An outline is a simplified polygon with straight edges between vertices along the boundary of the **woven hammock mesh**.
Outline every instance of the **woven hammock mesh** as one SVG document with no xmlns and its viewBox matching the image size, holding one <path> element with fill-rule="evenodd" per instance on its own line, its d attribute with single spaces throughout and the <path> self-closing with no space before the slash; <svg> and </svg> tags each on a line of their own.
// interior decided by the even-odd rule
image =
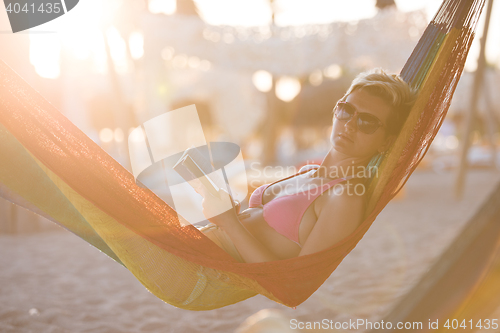
<svg viewBox="0 0 500 333">
<path fill-rule="evenodd" d="M 182 227 L 177 220 L 175 212 L 152 192 L 136 185 L 134 177 L 67 119 L 5 64 L 0 62 L 0 196 L 49 218 L 73 232 L 128 268 L 144 286 L 159 298 L 175 306 L 192 310 L 209 310 L 235 303 L 257 294 L 261 294 L 286 306 L 298 306 L 317 290 L 364 235 L 378 214 L 405 183 L 429 147 L 443 120 L 462 71 L 484 1 L 445 0 L 434 19 L 429 25 L 401 73 L 402 77 L 419 91 L 418 98 L 401 133 L 381 167 L 379 178 L 370 185 L 371 197 L 367 217 L 353 233 L 330 248 L 317 253 L 290 259 L 263 263 L 239 263 L 192 226 Z"/>
</svg>

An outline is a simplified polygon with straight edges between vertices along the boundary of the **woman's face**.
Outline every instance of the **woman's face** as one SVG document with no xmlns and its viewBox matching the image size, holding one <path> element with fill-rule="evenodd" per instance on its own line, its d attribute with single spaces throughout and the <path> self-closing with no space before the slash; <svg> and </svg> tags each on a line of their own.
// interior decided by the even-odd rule
<svg viewBox="0 0 500 333">
<path fill-rule="evenodd" d="M 374 133 L 367 134 L 359 130 L 357 124 L 357 115 L 348 120 L 339 120 L 334 115 L 332 133 L 330 139 L 334 149 L 338 152 L 357 159 L 371 159 L 374 155 L 387 149 L 393 138 L 387 134 L 387 121 L 391 112 L 391 106 L 379 97 L 369 93 L 365 90 L 359 89 L 351 93 L 346 100 L 358 113 L 368 113 L 379 119 L 383 125 L 378 128 Z"/>
</svg>

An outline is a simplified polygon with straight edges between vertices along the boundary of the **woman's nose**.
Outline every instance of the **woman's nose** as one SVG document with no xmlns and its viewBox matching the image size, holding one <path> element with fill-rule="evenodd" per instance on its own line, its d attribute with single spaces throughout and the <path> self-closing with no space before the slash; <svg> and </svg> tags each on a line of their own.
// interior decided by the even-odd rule
<svg viewBox="0 0 500 333">
<path fill-rule="evenodd" d="M 356 122 L 357 121 L 356 116 L 354 116 L 346 122 L 344 126 L 345 126 L 345 128 L 349 130 L 354 132 L 357 129 Z"/>
</svg>

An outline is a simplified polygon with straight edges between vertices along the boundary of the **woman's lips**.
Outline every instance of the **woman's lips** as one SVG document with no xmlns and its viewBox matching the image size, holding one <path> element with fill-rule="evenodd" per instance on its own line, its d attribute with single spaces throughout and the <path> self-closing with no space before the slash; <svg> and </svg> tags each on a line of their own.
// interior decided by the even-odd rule
<svg viewBox="0 0 500 333">
<path fill-rule="evenodd" d="M 338 136 L 341 138 L 351 142 L 354 142 L 351 138 L 344 134 L 339 134 Z"/>
</svg>

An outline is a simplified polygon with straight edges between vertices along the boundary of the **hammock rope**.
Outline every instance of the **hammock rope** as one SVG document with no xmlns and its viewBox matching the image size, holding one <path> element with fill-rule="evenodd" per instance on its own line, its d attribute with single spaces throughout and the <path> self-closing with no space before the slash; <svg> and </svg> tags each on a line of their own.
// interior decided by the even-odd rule
<svg viewBox="0 0 500 333">
<path fill-rule="evenodd" d="M 76 234 L 128 268 L 143 285 L 159 298 L 175 306 L 192 310 L 209 310 L 235 303 L 258 294 L 290 307 L 298 306 L 314 293 L 362 238 L 378 214 L 405 183 L 429 147 L 443 120 L 462 71 L 484 0 L 445 0 L 423 35 L 401 73 L 402 77 L 419 91 L 418 98 L 402 131 L 380 169 L 380 178 L 370 184 L 371 197 L 367 217 L 352 234 L 330 248 L 317 253 L 290 259 L 263 263 L 239 263 L 192 226 L 181 227 L 172 209 L 152 192 L 137 185 L 132 175 L 82 132 L 4 63 L 0 60 L 0 196 L 49 218 Z"/>
</svg>

